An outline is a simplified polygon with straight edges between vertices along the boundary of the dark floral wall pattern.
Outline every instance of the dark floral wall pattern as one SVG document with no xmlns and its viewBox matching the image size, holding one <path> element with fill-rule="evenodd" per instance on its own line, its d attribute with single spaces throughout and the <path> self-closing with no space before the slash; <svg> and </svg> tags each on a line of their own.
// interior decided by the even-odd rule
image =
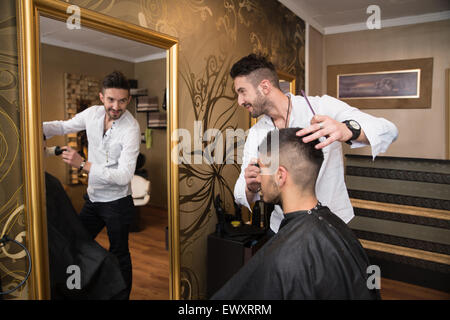
<svg viewBox="0 0 450 320">
<path fill-rule="evenodd" d="M 229 203 L 233 201 L 233 191 L 224 174 L 224 170 L 232 167 L 237 175 L 240 167 L 236 164 L 226 164 L 226 160 L 234 153 L 236 141 L 232 148 L 226 149 L 227 145 L 223 141 L 227 129 L 237 129 L 237 124 L 235 120 L 237 111 L 235 95 L 231 88 L 231 80 L 228 74 L 232 63 L 230 57 L 211 55 L 204 60 L 205 65 L 200 76 L 196 76 L 187 62 L 186 67 L 187 71 L 181 70 L 181 77 L 188 91 L 194 114 L 194 119 L 200 127 L 201 131 L 198 136 L 203 138 L 205 130 L 212 129 L 216 130 L 211 139 L 202 139 L 200 149 L 193 149 L 190 153 L 191 161 L 197 155 L 201 157 L 204 156 L 208 164 L 182 163 L 179 168 L 181 222 L 180 227 L 181 257 L 195 254 L 196 243 L 205 239 L 205 232 L 215 223 L 214 208 L 214 198 L 218 195 Z M 187 299 L 201 296 L 196 270 L 182 264 L 181 271 L 181 281 L 183 298 Z M 204 150 L 208 150 L 208 146 L 216 146 L 215 152 L 205 154 Z M 217 148 L 218 142 L 222 142 L 221 151 Z M 183 218 L 189 216 L 188 220 Z"/>
<path fill-rule="evenodd" d="M 113 0 L 81 0 L 77 1 L 63 0 L 64 2 L 75 4 L 81 7 L 88 8 L 91 10 L 101 12 L 106 14 L 107 13 L 111 11 L 116 4 L 120 2 L 121 1 Z"/>
<path fill-rule="evenodd" d="M 257 4 L 261 1 L 243 0 L 238 1 L 230 0 L 224 0 L 223 4 L 226 14 L 218 18 L 216 24 L 218 31 L 220 31 L 223 26 L 225 32 L 235 44 L 237 40 L 237 36 L 239 24 L 246 27 L 250 27 L 252 21 L 257 20 L 259 15 L 261 18 L 261 13 L 260 6 Z M 253 17 L 251 18 L 248 17 L 249 13 Z"/>
<path fill-rule="evenodd" d="M 181 39 L 187 36 L 203 22 L 212 16 L 212 12 L 208 6 L 204 5 L 205 0 L 139 0 L 140 7 L 138 15 L 138 20 L 140 25 Z"/>
<path fill-rule="evenodd" d="M 26 234 L 26 228 L 24 216 L 24 205 L 20 130 L 19 84 L 16 19 L 15 0 L 4 0 L 1 5 L 0 16 L 0 238 L 4 235 L 25 244 Z M 24 250 L 14 243 L 8 243 L 0 248 L 0 291 L 5 292 L 14 289 L 25 278 L 27 267 L 26 254 Z M 6 299 L 26 299 L 28 295 L 27 284 L 9 294 L 0 296 Z"/>
<path fill-rule="evenodd" d="M 189 71 L 187 75 L 181 74 L 190 94 L 195 116 L 195 121 L 201 122 L 201 137 L 206 129 L 216 129 L 221 133 L 221 137 L 216 135 L 214 139 L 222 139 L 226 134 L 226 129 L 237 129 L 236 123 L 233 127 L 232 125 L 236 112 L 236 97 L 230 89 L 231 78 L 227 75 L 232 61 L 221 57 L 209 56 L 206 61 L 205 71 L 203 77 L 197 79 L 193 73 Z M 186 245 L 182 247 L 182 254 L 192 242 L 196 240 L 195 236 L 209 220 L 213 206 L 213 201 L 216 194 L 220 194 L 221 198 L 232 197 L 233 192 L 231 187 L 224 178 L 222 174 L 226 161 L 235 150 L 226 150 L 226 144 L 223 142 L 220 161 L 217 161 L 216 153 L 211 153 L 211 160 L 206 156 L 206 160 L 213 163 L 206 165 L 200 165 L 188 163 L 181 164 L 179 168 L 180 176 L 180 184 L 185 184 L 189 187 L 193 185 L 193 179 L 198 179 L 200 183 L 194 188 L 187 188 L 187 193 L 180 194 L 180 204 L 197 205 L 190 209 L 182 210 L 186 213 L 194 213 L 199 215 L 186 226 L 181 228 L 180 233 L 181 241 Z M 197 154 L 203 155 L 209 144 L 216 145 L 218 141 L 202 141 L 201 149 L 191 151 L 191 159 Z M 218 111 L 216 106 L 221 102 L 228 104 L 227 109 Z M 238 173 L 239 168 L 237 164 L 233 164 Z"/>
</svg>

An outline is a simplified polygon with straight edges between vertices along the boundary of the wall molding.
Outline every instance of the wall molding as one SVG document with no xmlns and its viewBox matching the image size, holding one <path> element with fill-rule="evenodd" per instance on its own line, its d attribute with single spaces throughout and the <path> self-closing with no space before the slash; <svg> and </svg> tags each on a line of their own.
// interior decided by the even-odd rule
<svg viewBox="0 0 450 320">
<path fill-rule="evenodd" d="M 313 18 L 310 13 L 295 0 L 277 0 L 289 9 L 299 17 L 319 31 L 321 33 L 325 35 L 358 31 L 369 30 L 366 25 L 366 22 L 335 26 L 324 27 Z M 423 23 L 445 20 L 450 19 L 450 10 L 440 12 L 396 18 L 388 19 L 383 19 L 383 15 L 381 11 L 381 28 L 384 28 Z"/>
<path fill-rule="evenodd" d="M 391 27 L 432 22 L 450 19 L 450 11 L 444 11 L 442 12 L 404 17 L 389 19 L 381 19 L 381 29 Z M 329 27 L 323 28 L 325 35 L 358 31 L 369 30 L 365 23 L 360 23 Z"/>
<path fill-rule="evenodd" d="M 301 7 L 297 1 L 293 0 L 277 0 L 281 3 L 295 14 L 300 18 L 305 21 L 305 24 L 309 24 L 319 31 L 320 33 L 324 34 L 325 30 L 324 29 L 315 19 L 311 17 L 311 15 L 302 8 Z"/>
<path fill-rule="evenodd" d="M 102 56 L 116 59 L 132 63 L 137 63 L 155 60 L 162 59 L 166 59 L 166 52 L 157 53 L 138 58 L 132 59 L 124 55 L 117 54 L 109 52 L 88 46 L 85 46 L 73 43 L 66 42 L 53 39 L 45 38 L 47 37 L 42 37 L 40 42 L 45 44 L 64 48 L 83 52 Z"/>
<path fill-rule="evenodd" d="M 441 264 L 450 265 L 450 256 L 445 254 L 431 252 L 418 249 L 408 248 L 389 244 L 377 242 L 361 239 L 359 240 L 364 249 L 386 252 L 392 254 L 404 256 L 413 258 L 418 259 L 430 261 Z"/>
</svg>

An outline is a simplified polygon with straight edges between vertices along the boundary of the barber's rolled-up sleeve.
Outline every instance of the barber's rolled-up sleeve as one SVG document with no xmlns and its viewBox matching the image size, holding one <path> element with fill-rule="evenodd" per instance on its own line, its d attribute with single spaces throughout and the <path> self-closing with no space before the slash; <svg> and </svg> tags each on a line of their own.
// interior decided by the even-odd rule
<svg viewBox="0 0 450 320">
<path fill-rule="evenodd" d="M 251 212 L 251 208 L 249 203 L 248 202 L 246 194 L 246 184 L 244 174 L 245 167 L 241 172 L 239 177 L 235 185 L 234 192 L 235 202 L 240 205 L 247 207 Z M 252 202 L 259 201 L 260 197 L 258 193 L 256 193 Z"/>
<path fill-rule="evenodd" d="M 51 121 L 43 123 L 43 132 L 46 138 L 48 139 L 54 136 L 65 135 L 69 133 L 73 133 L 81 131 L 86 129 L 86 120 L 89 116 L 89 114 L 92 110 L 89 108 L 82 112 L 77 114 L 72 118 L 68 120 L 60 121 Z"/>
<path fill-rule="evenodd" d="M 249 164 L 252 159 L 257 159 L 258 155 L 258 148 L 259 144 L 257 135 L 255 129 L 250 129 L 247 139 L 244 145 L 243 155 L 240 175 L 239 176 L 234 188 L 234 193 L 235 201 L 238 205 L 242 205 L 246 207 L 251 211 L 251 207 L 247 200 L 246 191 L 245 170 Z M 254 202 L 260 199 L 259 193 L 256 193 L 252 201 Z"/>
<path fill-rule="evenodd" d="M 141 135 L 139 127 L 136 127 L 122 137 L 122 149 L 116 166 L 106 166 L 101 163 L 92 162 L 89 174 L 89 183 L 93 185 L 114 185 L 123 186 L 129 184 L 132 179 L 135 172 L 136 163 L 139 152 Z"/>
<path fill-rule="evenodd" d="M 357 121 L 363 130 L 370 144 L 373 158 L 374 158 L 380 153 L 386 152 L 390 144 L 396 140 L 398 136 L 398 129 L 393 123 L 383 118 L 376 117 L 363 112 L 358 109 L 351 106 L 344 102 L 329 96 L 325 95 L 319 99 L 321 99 L 320 103 L 326 112 L 324 113 L 330 116 L 340 122 L 351 119 Z M 355 141 L 352 141 L 351 148 L 355 148 L 367 146 L 367 144 Z"/>
</svg>

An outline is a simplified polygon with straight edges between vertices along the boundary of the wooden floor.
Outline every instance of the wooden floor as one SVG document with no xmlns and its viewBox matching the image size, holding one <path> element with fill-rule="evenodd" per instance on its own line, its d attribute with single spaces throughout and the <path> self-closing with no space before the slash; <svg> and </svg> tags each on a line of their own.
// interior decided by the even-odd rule
<svg viewBox="0 0 450 320">
<path fill-rule="evenodd" d="M 165 247 L 165 228 L 167 225 L 167 211 L 161 209 L 149 207 L 145 207 L 140 214 L 144 229 L 139 232 L 131 232 L 129 243 L 133 267 L 133 284 L 130 299 L 135 300 L 164 300 L 169 299 L 169 254 Z M 383 300 L 450 300 L 450 294 L 398 281 L 382 278 L 381 281 L 381 295 Z M 108 249 L 109 243 L 105 230 L 103 230 L 96 239 L 102 246 Z"/>
<path fill-rule="evenodd" d="M 143 230 L 136 232 L 131 232 L 129 238 L 129 244 L 133 269 L 133 280 L 132 289 L 130 297 L 131 300 L 165 300 L 169 299 L 169 254 L 165 247 L 165 228 L 168 223 L 166 210 L 145 206 L 147 207 L 140 207 L 140 214 Z M 109 242 L 105 228 L 96 238 L 98 243 L 108 250 Z"/>
<path fill-rule="evenodd" d="M 435 290 L 406 283 L 384 278 L 382 278 L 380 283 L 381 287 L 381 293 L 382 299 L 387 300 L 450 300 L 450 294 L 448 293 Z"/>
</svg>

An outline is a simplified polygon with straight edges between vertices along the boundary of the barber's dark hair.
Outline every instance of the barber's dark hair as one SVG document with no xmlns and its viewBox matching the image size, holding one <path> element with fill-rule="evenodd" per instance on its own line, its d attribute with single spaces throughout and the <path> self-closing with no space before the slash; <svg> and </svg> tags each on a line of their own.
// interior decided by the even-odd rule
<svg viewBox="0 0 450 320">
<path fill-rule="evenodd" d="M 233 65 L 230 71 L 230 76 L 234 79 L 239 76 L 248 76 L 254 86 L 257 86 L 262 80 L 266 79 L 270 81 L 275 88 L 280 88 L 278 75 L 275 66 L 265 56 L 258 54 L 251 54 L 242 58 Z"/>
<path fill-rule="evenodd" d="M 130 87 L 128 79 L 119 71 L 115 71 L 110 74 L 106 76 L 103 80 L 102 84 L 102 88 L 103 90 L 111 88 L 130 90 Z"/>
<path fill-rule="evenodd" d="M 316 149 L 315 145 L 319 143 L 318 139 L 312 141 L 307 143 L 303 142 L 302 137 L 297 136 L 296 133 L 303 128 L 286 128 L 278 130 L 279 148 L 279 165 L 284 166 L 292 176 L 294 182 L 301 187 L 310 188 L 314 188 L 324 157 L 323 153 L 321 149 Z M 270 158 L 274 155 L 269 154 L 272 148 L 273 139 L 277 136 L 274 130 L 269 132 L 260 145 L 259 150 L 267 150 L 266 156 Z"/>
</svg>

